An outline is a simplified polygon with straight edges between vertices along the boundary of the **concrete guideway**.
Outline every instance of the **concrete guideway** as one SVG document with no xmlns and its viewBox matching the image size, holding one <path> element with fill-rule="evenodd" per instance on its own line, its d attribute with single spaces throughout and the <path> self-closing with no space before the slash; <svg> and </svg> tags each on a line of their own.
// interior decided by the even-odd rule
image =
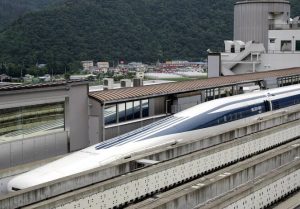
<svg viewBox="0 0 300 209">
<path fill-rule="evenodd" d="M 244 209 L 253 208 L 261 208 L 270 207 L 270 206 L 291 193 L 300 189 L 300 161 L 298 157 L 294 162 L 290 163 L 275 170 L 258 178 L 253 181 L 246 184 L 236 189 L 231 191 L 225 195 L 219 196 L 216 200 L 209 203 L 202 207 L 197 207 L 195 208 L 208 209 L 212 208 L 217 209 L 223 209 L 240 208 Z"/>
<path fill-rule="evenodd" d="M 274 209 L 300 209 L 300 191 L 294 195 L 287 200 L 283 202 L 278 204 L 278 205 L 273 208 Z"/>
<path fill-rule="evenodd" d="M 39 161 L 22 165 L 17 166 L 12 168 L 4 169 L 3 168 L 0 172 L 0 198 L 2 194 L 3 195 L 4 195 L 8 193 L 7 188 L 6 186 L 8 181 L 15 176 L 26 172 L 28 171 L 44 165 L 51 162 L 63 157 L 64 156 L 57 156 L 59 157 L 55 157 L 44 160 Z"/>
<path fill-rule="evenodd" d="M 222 152 L 223 156 L 211 156 L 213 159 L 203 158 L 203 163 L 199 162 L 195 167 L 199 166 L 197 171 L 193 171 L 195 175 L 199 175 L 198 171 L 205 173 L 221 167 L 238 160 L 251 156 L 251 153 L 257 153 L 286 142 L 296 136 L 288 133 L 296 133 L 300 128 L 295 128 L 296 131 L 289 131 L 276 137 L 278 140 L 272 141 L 272 144 L 265 144 L 266 140 L 262 140 L 258 143 L 253 143 L 252 141 L 274 133 L 280 129 L 286 130 L 290 127 L 295 126 L 297 122 L 291 122 L 300 118 L 299 109 L 299 105 L 282 110 L 265 114 L 258 118 L 254 117 L 247 119 L 247 126 L 243 127 L 238 122 L 225 127 L 228 132 L 217 133 L 213 135 L 204 137 L 200 139 L 194 136 L 195 139 L 187 142 L 183 144 L 179 143 L 165 147 L 158 148 L 148 153 L 143 152 L 132 155 L 130 159 L 124 159 L 119 161 L 115 164 L 96 169 L 86 172 L 68 177 L 28 189 L 13 193 L 6 196 L 0 197 L 0 208 L 15 208 L 33 204 L 55 196 L 61 198 L 62 196 L 67 198 L 71 193 L 67 193 L 70 191 L 83 192 L 78 188 L 84 188 L 84 193 L 90 193 L 92 189 L 98 188 L 93 186 L 88 187 L 88 185 L 95 185 L 99 186 L 100 181 L 108 180 L 100 184 L 105 186 L 102 191 L 114 188 L 114 185 L 122 185 L 124 178 L 129 178 L 133 180 L 137 180 L 137 176 L 149 177 L 150 174 L 170 168 L 170 169 L 183 164 L 183 163 L 192 161 L 204 157 L 210 154 L 214 154 L 225 149 L 229 149 L 235 146 L 240 146 L 235 153 L 231 160 L 233 150 Z M 157 165 L 150 166 L 138 171 L 134 170 L 138 167 L 131 168 L 133 164 L 142 159 L 149 159 L 170 160 L 165 162 L 161 162 Z M 188 167 L 181 168 L 186 172 L 190 170 L 190 165 L 184 165 Z M 204 168 L 209 170 L 206 171 L 199 167 L 204 163 L 208 164 Z M 183 176 L 181 181 L 192 178 L 191 176 Z M 210 160 L 214 163 L 212 167 L 206 167 L 210 164 Z M 282 137 L 292 137 L 288 139 L 281 141 Z M 253 151 L 248 148 L 255 145 Z M 167 183 L 164 187 L 168 187 L 169 181 L 164 181 Z M 245 145 L 246 141 L 254 144 Z M 261 146 L 258 150 L 257 146 Z M 223 155 L 227 155 L 226 159 Z M 154 189 L 158 190 L 160 187 Z M 127 199 L 125 202 L 131 200 Z M 140 188 L 139 185 L 135 186 Z M 201 149 L 205 149 L 200 152 Z M 185 175 L 191 175 L 183 173 Z"/>
<path fill-rule="evenodd" d="M 107 208 L 111 208 L 129 203 L 145 197 L 150 194 L 154 194 L 163 190 L 171 188 L 215 170 L 264 151 L 278 145 L 289 141 L 300 135 L 299 125 L 297 121 L 291 124 L 287 124 L 270 130 L 266 130 L 264 134 L 258 133 L 251 137 L 245 137 L 235 141 L 228 142 L 212 148 L 181 157 L 165 162 L 157 164 L 136 172 L 127 174 L 123 176 L 60 196 L 29 207 L 30 208 L 75 208 L 85 208 L 90 207 Z"/>
<path fill-rule="evenodd" d="M 299 161 L 297 157 L 300 155 L 300 146 L 293 146 L 300 143 L 300 139 L 297 140 L 275 149 L 241 162 L 208 175 L 202 178 L 193 181 L 168 191 L 157 195 L 133 206 L 127 207 L 130 209 L 148 209 L 152 208 L 167 209 L 190 209 L 200 204 L 199 208 L 215 201 L 221 196 L 226 194 L 231 191 L 236 191 L 238 187 L 248 182 L 251 182 L 260 176 L 268 173 L 275 169 L 278 169 L 295 161 Z"/>
</svg>

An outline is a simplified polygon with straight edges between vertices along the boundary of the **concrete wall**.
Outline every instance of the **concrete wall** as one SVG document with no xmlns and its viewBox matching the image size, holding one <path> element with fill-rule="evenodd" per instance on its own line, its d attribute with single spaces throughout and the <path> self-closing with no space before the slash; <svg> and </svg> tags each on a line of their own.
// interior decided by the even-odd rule
<svg viewBox="0 0 300 209">
<path fill-rule="evenodd" d="M 89 101 L 89 137 L 90 145 L 93 145 L 98 143 L 102 141 L 102 136 L 103 124 L 101 120 L 100 122 L 101 118 L 103 120 L 101 116 L 100 118 L 101 110 L 101 104 L 95 100 L 90 98 Z"/>
<path fill-rule="evenodd" d="M 270 43 L 270 40 L 268 43 L 269 47 L 268 48 L 269 53 L 277 53 L 281 51 L 281 41 L 284 40 L 288 40 L 292 41 L 292 51 L 295 51 L 296 49 L 296 40 L 299 41 L 300 41 L 300 30 L 270 30 L 269 33 L 269 39 L 274 38 L 275 38 L 275 43 Z M 297 52 L 300 53 L 300 51 Z"/>
<path fill-rule="evenodd" d="M 221 67 L 221 54 L 219 53 L 215 53 L 213 54 L 208 54 L 208 78 L 217 77 L 221 76 L 220 75 Z"/>
<path fill-rule="evenodd" d="M 91 98 L 89 100 L 89 141 L 91 145 L 107 140 L 120 135 L 131 131 L 156 121 L 166 116 L 166 97 L 162 96 L 163 97 L 149 98 L 149 117 L 136 120 L 133 120 L 121 123 L 114 124 L 105 126 L 104 121 L 103 110 L 103 106 L 100 102 L 95 100 Z"/>
<path fill-rule="evenodd" d="M 197 105 L 201 103 L 202 103 L 202 97 L 200 93 L 198 94 L 200 95 L 184 97 L 180 98 L 176 98 L 178 99 L 174 101 L 173 106 L 173 110 L 172 112 L 176 113 L 187 109 Z"/>
<path fill-rule="evenodd" d="M 142 127 L 150 124 L 167 116 L 165 115 L 160 115 L 158 116 L 146 118 L 140 120 L 134 121 L 129 121 L 124 123 L 108 126 L 105 129 L 105 140 L 107 140 L 120 135 L 123 134 L 124 134 Z"/>
<path fill-rule="evenodd" d="M 234 40 L 240 40 L 245 42 L 252 41 L 252 40 L 259 43 L 264 43 L 265 48 L 269 47 L 268 46 L 268 37 L 269 21 L 270 17 L 270 13 L 283 13 L 282 21 L 290 17 L 290 5 L 288 1 L 282 0 L 260 0 L 256 1 L 241 1 L 236 4 L 234 10 Z"/>
<path fill-rule="evenodd" d="M 248 143 L 251 141 L 243 139 L 243 143 L 239 140 L 203 151 L 164 162 L 121 176 L 110 181 L 101 182 L 90 187 L 75 191 L 71 193 L 56 198 L 55 200 L 51 199 L 44 203 L 38 204 L 38 208 L 53 208 L 63 206 L 63 208 L 74 208 L 75 204 L 77 208 L 90 208 L 85 203 L 98 204 L 98 208 L 105 203 L 107 208 L 112 208 L 127 201 L 134 200 L 146 195 L 146 192 L 158 192 L 170 186 L 179 182 L 195 178 L 199 178 L 201 171 L 217 164 L 225 158 L 208 157 L 221 152 L 230 154 L 230 150 L 235 147 L 240 152 L 239 157 L 243 159 L 243 155 L 247 155 L 244 150 L 233 145 L 243 144 L 249 147 Z M 220 194 L 217 192 L 225 192 L 255 178 L 255 177 L 292 161 L 299 153 L 299 147 L 290 145 L 300 142 L 299 140 L 279 148 L 275 152 L 262 153 L 263 157 L 259 156 L 249 159 L 249 161 L 241 164 L 232 169 L 225 168 L 222 173 L 229 172 L 229 174 L 223 175 L 220 183 L 219 181 L 220 177 L 208 179 L 204 178 L 207 190 L 202 191 L 201 196 L 209 199 Z M 7 200 L 0 201 L 0 206 L 6 207 L 13 204 L 27 204 L 31 201 L 37 201 L 39 198 L 48 197 L 50 191 L 51 193 L 61 192 L 66 187 L 80 187 L 89 182 L 95 182 L 99 178 L 108 177 L 109 174 L 114 174 L 118 172 L 124 172 L 124 166 L 118 166 L 101 172 L 99 169 L 88 174 L 84 174 L 79 178 L 74 177 L 73 184 L 66 178 L 65 182 L 50 186 L 45 184 L 43 188 L 36 188 L 36 191 L 22 191 L 15 193 L 15 197 L 9 196 Z M 19 197 L 25 197 L 23 202 L 14 201 Z M 271 137 L 268 141 L 261 138 L 260 141 L 266 144 L 266 141 L 272 142 Z M 219 183 L 220 190 L 217 190 L 217 184 L 211 185 L 214 182 Z M 256 136 L 251 139 L 256 141 Z M 264 145 L 260 148 L 264 151 Z M 51 186 L 51 190 L 45 188 Z M 280 136 L 285 137 L 285 133 Z M 199 200 L 196 195 L 195 200 Z M 261 145 L 255 143 L 258 147 Z M 209 171 L 215 171 L 214 168 Z M 43 190 L 38 192 L 37 190 Z M 22 195 L 21 193 L 27 193 Z"/>
<path fill-rule="evenodd" d="M 44 159 L 64 154 L 68 152 L 68 147 L 67 132 L 59 132 L 57 133 L 29 138 L 25 138 L 27 139 L 3 143 L 0 144 L 0 169 L 7 168 Z"/>
<path fill-rule="evenodd" d="M 222 196 L 231 191 L 238 191 L 238 187 L 248 182 L 250 183 L 257 178 L 268 173 L 273 170 L 281 170 L 286 165 L 293 162 L 294 158 L 299 154 L 300 149 L 296 147 L 296 149 L 280 154 L 272 158 L 259 162 L 254 163 L 248 160 L 248 164 L 239 163 L 241 167 L 238 169 L 229 168 L 222 170 L 230 174 L 225 175 L 220 172 L 216 173 L 220 175 L 212 174 L 208 176 L 203 180 L 199 180 L 192 185 L 190 183 L 190 187 L 185 190 L 183 189 L 181 190 L 182 196 L 178 195 L 178 196 L 173 195 L 175 199 L 172 199 L 172 196 L 165 200 L 165 204 L 163 200 L 156 203 L 155 202 L 156 207 L 151 207 L 151 204 L 148 205 L 149 208 L 166 209 L 179 209 L 200 208 L 205 207 L 208 201 L 213 203 L 218 197 Z M 278 193 L 278 197 L 280 197 L 280 193 Z M 200 186 L 193 186 L 195 185 L 202 185 Z M 163 199 L 163 195 L 160 195 L 161 197 Z M 210 207 L 213 208 L 219 208 L 217 207 Z M 145 206 L 140 208 L 146 208 Z M 192 187 L 193 189 L 188 190 Z M 249 207 L 243 207 L 246 208 L 251 208 Z M 161 206 L 160 202 L 162 202 Z M 298 167 L 299 170 L 299 164 Z"/>
<path fill-rule="evenodd" d="M 69 118 L 70 140 L 70 151 L 74 151 L 82 149 L 86 147 L 90 144 L 89 140 L 88 131 L 88 90 L 87 85 L 81 86 L 83 85 L 79 86 L 72 86 L 72 87 L 69 92 L 69 114 L 67 117 Z"/>
<path fill-rule="evenodd" d="M 150 107 L 149 114 L 151 116 L 152 116 L 164 114 L 166 113 L 166 101 L 169 100 L 165 97 L 156 97 L 158 98 L 154 98 L 150 99 L 149 104 L 149 109 Z"/>
<path fill-rule="evenodd" d="M 297 67 L 300 67 L 300 61 L 299 63 L 300 57 L 300 53 L 289 52 L 279 53 L 275 53 L 270 52 L 270 53 L 261 54 L 261 56 L 260 63 L 255 65 L 255 69 L 254 72 L 262 72 L 274 70 L 279 70 Z M 252 73 L 253 71 L 253 65 L 251 64 L 237 64 L 232 70 L 233 72 L 237 74 Z M 246 61 L 248 60 L 243 60 Z"/>
</svg>

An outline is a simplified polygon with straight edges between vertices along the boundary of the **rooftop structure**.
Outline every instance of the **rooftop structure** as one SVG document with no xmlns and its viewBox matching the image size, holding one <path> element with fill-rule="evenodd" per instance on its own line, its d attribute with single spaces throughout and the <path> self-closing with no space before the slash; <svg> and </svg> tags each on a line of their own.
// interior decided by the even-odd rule
<svg viewBox="0 0 300 209">
<path fill-rule="evenodd" d="M 267 50 L 268 44 L 268 31 L 269 25 L 280 24 L 286 24 L 290 17 L 290 12 L 291 8 L 288 0 L 245 0 L 243 1 L 239 1 L 235 4 L 234 13 L 234 40 L 240 40 L 244 42 L 253 41 L 257 43 L 263 43 Z"/>
<path fill-rule="evenodd" d="M 282 69 L 300 67 L 300 17 L 290 18 L 290 3 L 286 0 L 250 0 L 246 1 L 240 1 L 235 4 L 234 41 L 225 40 L 225 51 L 220 54 L 220 59 L 207 59 L 211 61 L 211 63 L 209 63 L 210 69 L 209 75 L 217 76 L 222 75 L 231 75 L 255 72 L 269 71 Z M 216 58 L 216 53 L 212 55 Z M 220 66 L 219 68 L 214 66 Z"/>
<path fill-rule="evenodd" d="M 118 89 L 126 87 L 134 87 L 133 84 L 132 80 L 128 79 L 122 79 L 119 84 L 119 81 L 118 83 L 113 81 L 111 90 L 112 89 Z M 143 86 L 157 85 L 159 84 L 168 83 L 172 83 L 175 81 L 163 80 L 143 80 Z M 92 92 L 103 91 L 106 86 L 100 85 L 96 85 L 98 86 L 90 86 L 89 88 L 89 92 Z M 123 86 L 122 86 L 121 82 L 126 80 L 127 85 Z"/>
<path fill-rule="evenodd" d="M 291 69 L 287 69 L 267 72 L 253 73 L 242 75 L 229 76 L 217 78 L 211 78 L 203 80 L 188 81 L 172 83 L 163 84 L 150 86 L 146 86 L 134 88 L 127 88 L 105 91 L 100 91 L 92 92 L 88 95 L 92 98 L 95 99 L 104 104 L 105 103 L 121 102 L 122 101 L 134 99 L 138 97 L 139 98 L 158 97 L 164 95 L 176 93 L 185 93 L 198 90 L 202 90 L 212 88 L 217 88 L 222 86 L 226 86 L 234 85 L 238 83 L 248 83 L 252 81 L 262 81 L 267 78 L 274 77 L 282 77 L 296 75 L 300 75 L 300 68 L 295 68 Z"/>
</svg>

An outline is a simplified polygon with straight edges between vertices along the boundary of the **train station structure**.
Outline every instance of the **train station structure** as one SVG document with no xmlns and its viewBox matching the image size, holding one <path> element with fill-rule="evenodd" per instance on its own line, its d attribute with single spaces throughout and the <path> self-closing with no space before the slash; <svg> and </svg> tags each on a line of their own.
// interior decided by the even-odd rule
<svg viewBox="0 0 300 209">
<path fill-rule="evenodd" d="M 64 154 L 85 148 L 90 144 L 88 134 L 88 84 L 84 82 L 59 82 L 57 83 L 50 83 L 31 85 L 12 85 L 0 87 L 0 168 L 7 168 Z"/>
<path fill-rule="evenodd" d="M 198 104 L 215 99 L 245 93 L 254 86 L 258 89 L 264 89 L 300 83 L 300 68 L 275 71 L 206 79 L 148 86 L 127 88 L 92 92 L 88 93 L 88 84 L 84 82 L 64 82 L 29 85 L 18 85 L 4 86 L 0 88 L 0 168 L 8 168 L 73 152 L 120 135 L 144 126 L 163 118 L 189 108 Z"/>
<path fill-rule="evenodd" d="M 278 87 L 300 83 L 300 68 L 287 69 L 275 71 L 255 73 L 206 79 L 164 84 L 158 85 L 102 91 L 92 92 L 89 94 L 90 104 L 89 126 L 90 126 L 89 132 L 90 142 L 97 143 L 103 141 L 139 128 L 170 115 L 184 110 L 201 103 L 215 99 L 244 93 L 250 88 L 255 86 L 259 89 L 265 89 Z"/>
<path fill-rule="evenodd" d="M 68 83 L 62 82 L 48 84 L 4 86 L 0 88 L 0 122 L 0 168 L 6 168 L 72 152 L 128 132 L 144 126 L 175 113 L 209 100 L 243 93 L 247 87 L 257 86 L 261 89 L 300 83 L 300 68 L 295 68 L 269 72 L 256 73 L 199 80 L 139 87 L 100 91 L 88 93 L 88 85 L 84 82 L 72 82 Z"/>
<path fill-rule="evenodd" d="M 299 57 L 300 53 L 299 17 L 290 19 L 290 4 L 288 0 L 249 0 L 235 2 L 234 41 L 225 41 L 225 53 L 210 53 L 208 59 L 208 79 L 135 87 L 126 87 L 119 89 L 89 91 L 88 82 L 61 82 L 30 85 L 16 85 L 0 86 L 0 209 L 15 208 L 47 209 L 100 208 L 149 208 L 170 209 L 195 208 L 203 209 L 222 208 L 230 209 L 267 208 L 276 205 L 276 209 L 299 208 L 300 176 L 300 115 L 299 90 L 298 86 L 264 92 L 212 102 L 217 104 L 211 112 L 201 113 L 209 104 L 195 108 L 201 118 L 187 123 L 174 123 L 173 116 L 162 121 L 169 134 L 152 139 L 158 131 L 157 123 L 138 132 L 84 150 L 49 164 L 65 155 L 134 130 L 166 117 L 207 101 L 261 90 L 281 87 L 300 83 Z M 213 125 L 199 127 L 200 120 L 213 113 L 220 111 L 214 119 Z M 243 108 L 249 110 L 245 117 L 238 117 L 238 113 L 243 116 Z M 194 115 L 191 110 L 185 119 Z M 288 202 L 282 202 L 294 195 Z M 195 124 L 196 129 L 190 128 Z M 222 74 L 227 77 L 218 77 Z"/>
<path fill-rule="evenodd" d="M 153 193 L 169 188 L 172 193 L 177 177 L 171 183 L 169 177 L 179 173 L 174 171 L 174 165 L 187 172 L 192 161 L 194 171 L 182 173 L 180 182 L 195 180 L 185 186 L 193 185 L 194 196 L 190 195 L 188 190 L 171 195 L 166 199 L 168 203 L 159 198 L 155 204 L 170 204 L 172 209 L 175 202 L 179 204 L 174 208 L 180 208 L 180 204 L 186 204 L 181 197 L 188 196 L 197 201 L 197 195 L 205 194 L 213 198 L 216 194 L 206 190 L 211 184 L 221 191 L 231 190 L 226 185 L 233 176 L 237 176 L 234 188 L 250 179 L 237 180 L 246 173 L 251 179 L 260 176 L 265 172 L 269 174 L 272 169 L 278 170 L 279 174 L 270 177 L 270 181 L 277 185 L 277 180 L 289 181 L 291 172 L 298 172 L 299 162 L 299 144 L 298 135 L 299 105 L 282 110 L 265 113 L 262 117 L 254 118 L 241 127 L 239 121 L 227 127 L 224 134 L 220 128 L 213 136 L 192 136 L 187 143 L 173 143 L 166 147 L 159 147 L 148 153 L 141 151 L 128 156 L 113 164 L 37 186 L 29 190 L 22 190 L 10 195 L 2 187 L 11 177 L 35 168 L 68 153 L 73 152 L 138 128 L 201 103 L 219 98 L 241 94 L 254 90 L 274 88 L 300 83 L 300 67 L 275 71 L 246 74 L 148 86 L 89 92 L 87 82 L 63 82 L 32 85 L 15 85 L 0 87 L 0 208 L 16 208 L 32 204 L 32 208 L 73 208 L 80 203 L 83 208 L 94 205 L 93 201 L 108 206 L 128 205 L 127 201 L 119 200 L 117 196 L 106 193 L 111 191 L 120 192 L 120 184 L 128 197 L 124 198 L 140 202 L 142 208 L 152 207 L 152 202 L 144 201 L 145 187 L 140 186 L 136 187 L 130 183 L 135 179 L 141 186 L 145 179 L 155 186 L 147 189 Z M 207 182 L 196 180 L 199 176 L 208 174 L 207 172 L 217 172 L 210 175 L 214 181 Z M 259 192 L 269 188 L 269 182 L 259 181 L 255 185 Z M 204 163 L 207 168 L 202 175 L 198 174 L 198 165 Z M 297 191 L 298 185 L 284 189 L 288 191 Z M 243 199 L 248 197 L 246 192 L 235 196 Z M 254 186 L 249 183 L 245 192 Z M 254 158 L 261 153 L 265 158 Z M 264 152 L 277 147 L 277 151 Z M 154 179 L 167 177 L 167 179 L 160 181 Z M 103 199 L 104 195 L 109 195 L 110 199 Z M 223 166 L 234 165 L 220 170 Z M 299 177 L 292 176 L 297 182 Z M 158 175 L 151 180 L 151 175 Z M 278 183 L 278 188 L 285 184 Z M 234 202 L 223 204 L 240 204 Z M 133 189 L 131 193 L 126 188 Z"/>
</svg>

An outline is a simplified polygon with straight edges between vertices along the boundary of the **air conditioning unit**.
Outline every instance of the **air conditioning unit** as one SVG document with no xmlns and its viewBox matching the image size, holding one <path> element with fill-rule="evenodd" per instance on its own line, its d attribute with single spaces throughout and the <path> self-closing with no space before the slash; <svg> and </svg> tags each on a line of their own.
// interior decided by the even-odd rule
<svg viewBox="0 0 300 209">
<path fill-rule="evenodd" d="M 121 87 L 122 88 L 124 88 L 131 87 L 131 83 L 132 83 L 130 79 L 123 79 L 120 81 Z"/>
<path fill-rule="evenodd" d="M 134 87 L 138 87 L 143 86 L 143 79 L 138 78 L 134 78 L 133 81 L 133 85 Z"/>
<path fill-rule="evenodd" d="M 113 89 L 114 87 L 114 80 L 111 78 L 105 78 L 104 81 L 103 89 L 106 90 Z"/>
</svg>

